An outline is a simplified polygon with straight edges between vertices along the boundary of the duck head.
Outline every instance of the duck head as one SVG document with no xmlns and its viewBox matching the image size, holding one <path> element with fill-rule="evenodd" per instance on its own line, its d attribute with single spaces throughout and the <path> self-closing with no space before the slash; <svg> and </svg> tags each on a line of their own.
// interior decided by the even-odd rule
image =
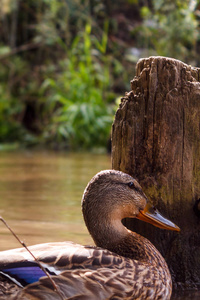
<svg viewBox="0 0 200 300">
<path fill-rule="evenodd" d="M 122 224 L 121 220 L 125 218 L 137 218 L 164 229 L 179 231 L 179 227 L 162 216 L 156 209 L 152 207 L 138 182 L 131 176 L 120 171 L 112 170 L 107 170 L 97 173 L 88 184 L 84 192 L 82 202 L 82 209 L 85 223 L 97 246 L 104 247 L 111 242 L 116 243 L 118 242 L 128 234 L 128 230 Z"/>
</svg>

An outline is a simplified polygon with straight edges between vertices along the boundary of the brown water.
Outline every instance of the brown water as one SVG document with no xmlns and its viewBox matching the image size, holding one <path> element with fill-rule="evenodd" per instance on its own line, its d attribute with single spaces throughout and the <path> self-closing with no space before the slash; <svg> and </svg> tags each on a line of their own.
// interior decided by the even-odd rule
<svg viewBox="0 0 200 300">
<path fill-rule="evenodd" d="M 26 151 L 22 152 L 0 153 L 0 213 L 12 228 L 27 245 L 48 242 L 64 241 L 69 240 L 82 244 L 93 244 L 82 219 L 81 207 L 80 203 L 85 186 L 95 173 L 103 169 L 111 168 L 111 160 L 109 155 L 56 153 L 52 152 L 35 152 Z M 4 225 L 0 223 L 0 250 L 21 247 Z M 200 292 L 187 292 L 174 294 L 171 300 L 200 300 Z"/>
<path fill-rule="evenodd" d="M 84 244 L 93 243 L 83 222 L 81 211 L 81 202 L 82 194 L 87 183 L 91 179 L 94 174 L 103 169 L 111 168 L 110 155 L 81 154 L 71 154 L 47 152 L 25 152 L 17 153 L 0 153 L 0 213 L 19 236 L 22 239 L 29 245 L 39 243 L 54 241 L 62 241 L 69 240 Z M 21 246 L 8 231 L 3 224 L 0 224 L 0 233 L 1 237 L 0 250 Z"/>
</svg>

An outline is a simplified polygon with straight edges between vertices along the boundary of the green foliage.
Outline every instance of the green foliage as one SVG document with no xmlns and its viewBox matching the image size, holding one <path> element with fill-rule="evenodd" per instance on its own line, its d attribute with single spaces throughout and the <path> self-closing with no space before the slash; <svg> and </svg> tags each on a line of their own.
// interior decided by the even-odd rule
<svg viewBox="0 0 200 300">
<path fill-rule="evenodd" d="M 5 141 L 7 140 L 11 140 L 16 139 L 17 141 L 19 130 L 21 129 L 20 125 L 13 117 L 15 113 L 19 109 L 21 108 L 14 104 L 16 104 L 15 99 L 11 99 L 7 94 L 6 96 L 5 88 L 1 83 L 0 88 L 0 143 Z"/>
<path fill-rule="evenodd" d="M 134 75 L 135 64 L 141 56 L 157 55 L 170 56 L 193 64 L 198 60 L 199 34 L 199 13 L 197 1 L 182 0 L 153 0 L 149 1 L 127 0 L 114 1 L 84 0 L 29 0 L 25 1 L 11 0 L 6 0 L 2 2 L 0 17 L 0 59 L 1 63 L 0 74 L 0 143 L 19 141 L 28 144 L 49 142 L 58 147 L 63 146 L 73 148 L 88 148 L 105 146 L 109 137 L 115 106 L 115 100 L 119 95 L 123 95 L 125 91 L 130 89 L 130 80 Z"/>
<path fill-rule="evenodd" d="M 143 19 L 143 24 L 133 31 L 133 36 L 137 35 L 137 39 L 141 47 L 142 47 L 154 50 L 154 55 L 168 56 L 180 59 L 187 62 L 195 57 L 195 45 L 197 38 L 198 30 L 198 23 L 194 14 L 194 7 L 190 6 L 188 0 L 181 1 L 177 0 L 176 1 L 152 0 L 153 10 L 150 10 L 147 6 L 141 7 L 141 15 Z"/>
<path fill-rule="evenodd" d="M 67 2 L 62 0 L 61 1 L 43 0 L 43 7 L 41 7 L 41 12 L 36 16 L 37 20 L 36 19 L 37 22 L 34 27 L 36 32 L 36 34 L 34 38 L 34 42 L 38 43 L 42 43 L 48 46 L 52 46 L 56 43 L 61 43 L 63 47 L 62 40 L 62 39 L 66 38 L 67 39 L 69 34 L 68 33 L 68 29 L 67 31 L 66 25 L 68 22 L 68 11 Z"/>
<path fill-rule="evenodd" d="M 8 58 L 2 60 L 0 71 L 0 149 L 13 149 L 17 147 L 19 143 L 24 144 L 31 144 L 35 143 L 37 139 L 24 127 L 23 122 L 24 112 L 26 108 L 26 104 L 23 97 L 27 97 L 27 92 L 29 88 L 29 98 L 30 96 L 30 92 L 33 92 L 33 87 L 30 88 L 28 84 L 26 84 L 26 78 L 29 71 L 28 64 L 18 55 L 13 55 L 9 56 L 10 51 L 12 50 L 8 47 L 2 46 L 0 48 L 0 56 L 8 55 Z M 32 85 L 36 82 L 34 81 Z M 23 88 L 23 84 L 25 85 Z"/>
<path fill-rule="evenodd" d="M 9 76 L 14 76 L 14 73 L 17 72 L 17 68 L 23 68 L 24 64 L 19 58 L 15 57 L 8 63 L 10 68 L 8 71 L 7 65 L 2 64 L 0 71 L 0 143 L 9 141 L 14 142 L 20 140 L 25 131 L 17 118 L 23 110 L 23 105 L 11 92 L 11 86 L 7 85 L 7 82 L 9 82 Z M 0 47 L 0 53 L 3 55 L 9 53 L 10 48 L 6 47 Z M 13 67 L 14 64 L 14 69 Z"/>
<path fill-rule="evenodd" d="M 73 148 L 90 148 L 102 146 L 105 147 L 109 136 L 114 113 L 112 107 L 109 103 L 110 99 L 109 89 L 111 85 L 109 73 L 109 62 L 104 54 L 106 50 L 107 42 L 107 34 L 105 30 L 102 37 L 101 44 L 91 33 L 91 25 L 87 24 L 84 32 L 77 36 L 74 40 L 70 49 L 67 54 L 67 58 L 61 61 L 59 75 L 55 78 L 47 78 L 42 85 L 43 91 L 46 91 L 47 99 L 52 115 L 50 124 L 45 131 L 45 139 L 59 143 L 64 143 Z M 105 29 L 107 28 L 107 24 L 105 24 Z"/>
</svg>

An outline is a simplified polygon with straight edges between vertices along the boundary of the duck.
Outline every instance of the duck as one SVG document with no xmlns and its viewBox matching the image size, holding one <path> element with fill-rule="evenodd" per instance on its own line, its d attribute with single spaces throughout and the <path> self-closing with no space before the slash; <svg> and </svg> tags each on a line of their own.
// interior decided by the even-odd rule
<svg viewBox="0 0 200 300">
<path fill-rule="evenodd" d="M 104 170 L 96 174 L 90 181 L 86 187 L 82 199 L 82 211 L 84 220 L 88 230 L 96 246 L 85 246 L 70 242 L 47 243 L 35 245 L 28 247 L 29 251 L 34 254 L 35 260 L 25 248 L 12 249 L 0 252 L 0 299 L 20 299 L 24 300 L 37 299 L 46 300 L 75 299 L 80 300 L 131 299 L 166 300 L 170 299 L 172 291 L 172 281 L 168 267 L 163 257 L 152 243 L 144 237 L 128 229 L 123 225 L 122 220 L 126 218 L 136 218 L 163 229 L 180 231 L 179 227 L 160 214 L 157 209 L 153 207 L 137 181 L 131 176 L 121 171 L 113 170 Z"/>
</svg>

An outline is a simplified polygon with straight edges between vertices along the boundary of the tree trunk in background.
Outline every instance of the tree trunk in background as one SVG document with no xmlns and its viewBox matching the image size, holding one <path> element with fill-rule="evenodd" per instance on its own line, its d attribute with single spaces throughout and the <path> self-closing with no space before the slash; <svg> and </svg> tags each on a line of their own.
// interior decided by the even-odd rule
<svg viewBox="0 0 200 300">
<path fill-rule="evenodd" d="M 159 250 L 165 258 L 170 269 L 175 287 L 195 288 L 200 286 L 200 204 L 198 200 L 200 195 L 200 69 L 191 67 L 177 60 L 163 57 L 152 57 L 139 60 L 136 69 L 136 75 L 131 84 L 132 90 L 123 98 L 115 118 L 112 135 L 112 167 L 130 174 L 138 180 L 147 195 L 158 209 L 167 217 L 176 223 L 181 229 L 180 233 L 171 232 L 159 229 L 137 220 L 125 220 L 126 226 L 147 237 Z"/>
</svg>

